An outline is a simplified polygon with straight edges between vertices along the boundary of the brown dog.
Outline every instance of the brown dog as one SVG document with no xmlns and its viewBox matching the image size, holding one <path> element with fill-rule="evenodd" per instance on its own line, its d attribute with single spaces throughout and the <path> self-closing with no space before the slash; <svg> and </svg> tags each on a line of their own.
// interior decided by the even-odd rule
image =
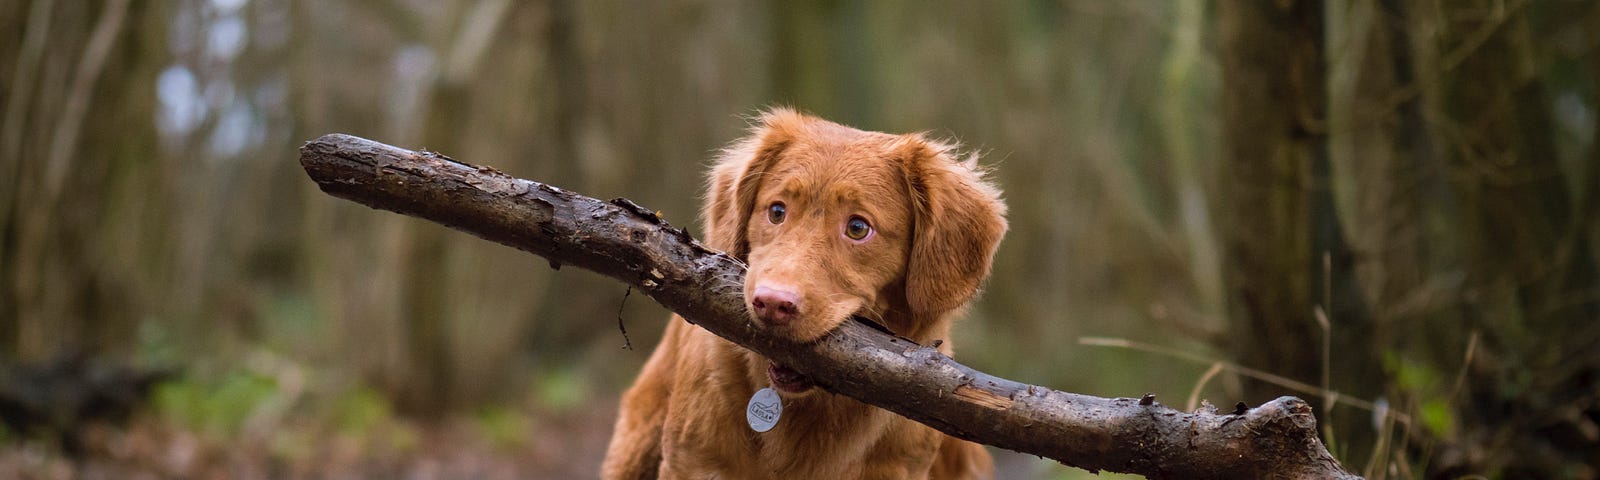
<svg viewBox="0 0 1600 480">
<path fill-rule="evenodd" d="M 749 264 L 743 290 L 753 322 L 774 334 L 804 341 L 818 339 L 854 314 L 872 318 L 896 333 L 924 344 L 948 337 L 954 315 L 976 294 L 1006 228 L 1004 203 L 971 160 L 953 159 L 953 147 L 918 136 L 861 131 L 780 108 L 764 113 L 750 135 L 725 150 L 713 168 L 703 214 L 710 244 Z M 625 397 L 602 470 L 603 478 L 836 479 L 991 478 L 993 462 L 980 446 L 947 436 L 931 428 L 858 401 L 816 389 L 802 372 L 777 364 L 674 316 L 660 343 Z M 770 386 L 784 403 L 779 424 L 759 434 L 746 423 L 746 406 L 753 393 Z M 939 348 L 950 354 L 948 339 Z"/>
</svg>

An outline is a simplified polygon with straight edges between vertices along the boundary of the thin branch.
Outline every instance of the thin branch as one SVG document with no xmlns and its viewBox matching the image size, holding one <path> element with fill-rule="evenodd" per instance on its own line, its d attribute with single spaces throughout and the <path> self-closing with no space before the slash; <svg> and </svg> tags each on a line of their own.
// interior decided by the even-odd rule
<svg viewBox="0 0 1600 480">
<path fill-rule="evenodd" d="M 25 183 L 21 178 L 23 159 L 23 139 L 29 122 L 24 120 L 31 106 L 36 104 L 32 91 L 38 79 L 37 70 L 50 31 L 54 0 L 38 0 L 30 5 L 28 19 L 11 85 L 3 118 L 0 122 L 0 178 L 14 178 L 0 186 L 0 225 L 10 225 L 13 204 L 22 200 Z M 0 235 L 0 252 L 7 251 L 8 235 Z"/>
<path fill-rule="evenodd" d="M 77 149 L 83 121 L 93 96 L 94 85 L 99 78 L 115 40 L 122 28 L 130 0 L 111 0 L 104 5 L 78 66 L 61 114 L 55 126 L 54 136 L 46 165 L 46 200 L 51 203 L 57 198 Z"/>
<path fill-rule="evenodd" d="M 1260 370 L 1242 366 L 1235 363 L 1210 359 L 1203 356 L 1119 338 L 1097 337 L 1081 337 L 1078 343 L 1084 345 L 1122 348 L 1169 356 L 1197 363 L 1214 365 L 1243 376 L 1306 394 L 1323 396 L 1329 399 L 1328 409 L 1334 405 L 1333 401 L 1337 400 L 1356 408 L 1370 412 L 1378 411 L 1378 407 L 1373 402 L 1354 397 L 1345 396 L 1337 391 L 1333 391 Z M 1400 423 L 1410 424 L 1409 415 L 1390 411 L 1387 415 L 1394 416 Z"/>
</svg>

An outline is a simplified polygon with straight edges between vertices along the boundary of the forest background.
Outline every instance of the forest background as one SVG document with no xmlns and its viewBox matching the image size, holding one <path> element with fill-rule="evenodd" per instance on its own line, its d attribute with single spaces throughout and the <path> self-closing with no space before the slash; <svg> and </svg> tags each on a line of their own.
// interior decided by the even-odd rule
<svg viewBox="0 0 1600 480">
<path fill-rule="evenodd" d="M 984 294 L 957 328 L 958 360 L 995 375 L 1101 397 L 1153 394 L 1179 408 L 1297 395 L 1314 402 L 1326 442 L 1347 467 L 1373 478 L 1595 478 L 1600 475 L 1600 121 L 1600 2 L 1579 0 L 1125 1 L 887 1 L 861 2 L 394 0 L 23 0 L 0 3 L 0 428 L 0 476 L 385 476 L 585 478 L 596 474 L 617 402 L 665 325 L 666 311 L 615 283 L 421 220 L 368 209 L 321 194 L 294 161 L 301 142 L 335 131 L 432 151 L 601 198 L 628 197 L 693 230 L 706 160 L 765 106 L 788 105 L 859 128 L 956 138 L 983 157 L 1007 195 L 1011 226 Z M 1001 478 L 1077 478 L 1088 473 L 1000 451 Z"/>
</svg>

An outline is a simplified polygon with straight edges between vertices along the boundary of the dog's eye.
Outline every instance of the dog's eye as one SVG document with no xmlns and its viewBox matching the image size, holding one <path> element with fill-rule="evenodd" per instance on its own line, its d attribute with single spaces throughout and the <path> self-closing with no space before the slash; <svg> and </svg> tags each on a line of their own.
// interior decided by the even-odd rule
<svg viewBox="0 0 1600 480">
<path fill-rule="evenodd" d="M 856 240 L 861 240 L 867 237 L 872 231 L 870 224 L 864 219 L 858 216 L 855 216 L 850 218 L 846 225 L 845 231 L 845 235 L 851 239 Z"/>
<path fill-rule="evenodd" d="M 784 204 L 780 202 L 775 202 L 768 208 L 768 218 L 771 223 L 776 224 L 781 224 L 785 220 L 786 212 L 786 208 Z"/>
</svg>

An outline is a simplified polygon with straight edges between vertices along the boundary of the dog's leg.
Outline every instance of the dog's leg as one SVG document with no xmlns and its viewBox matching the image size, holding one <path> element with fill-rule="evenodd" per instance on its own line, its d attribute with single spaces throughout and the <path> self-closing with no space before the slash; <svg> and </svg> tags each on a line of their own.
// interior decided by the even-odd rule
<svg viewBox="0 0 1600 480">
<path fill-rule="evenodd" d="M 934 480 L 957 479 L 992 479 L 994 470 L 992 456 L 980 445 L 942 434 L 943 439 L 929 478 Z"/>
<path fill-rule="evenodd" d="M 674 314 L 660 343 L 654 351 L 634 383 L 622 397 L 618 418 L 601 471 L 601 478 L 609 480 L 633 480 L 656 479 L 662 459 L 661 443 L 663 426 L 671 395 L 672 374 L 682 335 L 680 331 L 691 327 L 683 320 Z"/>
</svg>

